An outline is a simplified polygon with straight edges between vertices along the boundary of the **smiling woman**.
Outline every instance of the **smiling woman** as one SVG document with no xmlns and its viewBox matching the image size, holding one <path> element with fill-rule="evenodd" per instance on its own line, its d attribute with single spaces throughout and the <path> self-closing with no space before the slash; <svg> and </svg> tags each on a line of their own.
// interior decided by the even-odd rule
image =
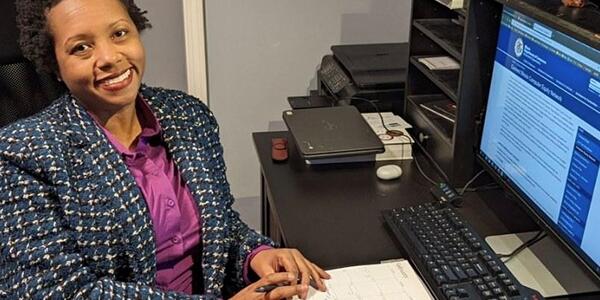
<svg viewBox="0 0 600 300">
<path fill-rule="evenodd" d="M 61 1 L 46 13 L 47 24 L 53 41 L 59 76 L 71 92 L 89 112 L 128 149 L 142 130 L 136 119 L 135 101 L 140 87 L 145 64 L 145 55 L 138 30 L 124 6 L 118 1 Z"/>
<path fill-rule="evenodd" d="M 146 57 L 139 33 L 150 26 L 144 14 L 132 0 L 17 0 L 20 43 L 24 54 L 41 70 L 51 71 L 64 82 L 69 91 L 39 114 L 0 129 L 0 298 L 191 298 L 212 299 L 232 296 L 236 299 L 277 299 L 295 296 L 307 297 L 308 283 L 314 281 L 320 290 L 325 290 L 324 281 L 329 275 L 294 249 L 277 249 L 269 239 L 251 230 L 231 208 L 233 200 L 226 177 L 217 123 L 212 114 L 201 101 L 178 91 L 149 87 L 142 84 Z M 258 287 L 272 284 L 279 286 L 271 291 L 261 291 Z"/>
</svg>

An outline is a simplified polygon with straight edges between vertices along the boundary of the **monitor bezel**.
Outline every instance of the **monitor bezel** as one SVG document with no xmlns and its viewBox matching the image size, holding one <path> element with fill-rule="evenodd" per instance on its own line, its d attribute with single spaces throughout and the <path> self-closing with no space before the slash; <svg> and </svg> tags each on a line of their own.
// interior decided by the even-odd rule
<svg viewBox="0 0 600 300">
<path fill-rule="evenodd" d="M 575 257 L 596 279 L 600 280 L 600 263 L 596 263 L 579 247 L 570 240 L 569 237 L 562 233 L 555 222 L 543 213 L 543 211 L 515 184 L 510 182 L 509 178 L 504 178 L 486 159 L 483 155 L 486 155 L 481 148 L 481 142 L 485 126 L 485 120 L 487 116 L 487 111 L 491 84 L 487 86 L 485 104 L 481 121 L 481 130 L 478 139 L 478 144 L 475 148 L 476 155 L 476 160 L 483 168 L 502 188 L 516 199 L 516 201 L 532 218 L 544 230 L 551 233 L 553 238 L 559 241 L 561 246 Z M 545 18 L 540 18 L 525 11 L 521 7 L 505 4 L 500 12 L 502 16 L 506 8 L 513 10 L 557 31 L 567 35 L 576 40 L 583 43 L 589 44 L 587 39 L 582 39 L 578 36 L 569 35 L 569 31 L 557 24 L 550 22 Z M 495 64 L 496 54 L 491 63 Z M 497 53 L 497 42 L 496 44 L 494 53 Z M 499 23 L 498 32 L 502 24 Z M 596 49 L 593 45 L 589 45 Z"/>
</svg>

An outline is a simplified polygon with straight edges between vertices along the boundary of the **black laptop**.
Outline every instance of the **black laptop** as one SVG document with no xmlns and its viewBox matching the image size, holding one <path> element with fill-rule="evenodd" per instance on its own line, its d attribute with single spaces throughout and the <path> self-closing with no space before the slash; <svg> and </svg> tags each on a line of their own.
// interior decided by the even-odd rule
<svg viewBox="0 0 600 300">
<path fill-rule="evenodd" d="M 334 107 L 315 108 L 296 110 L 287 110 L 283 112 L 283 118 L 296 144 L 297 148 L 304 159 L 316 159 L 342 157 L 380 153 L 384 152 L 384 145 L 354 106 L 336 106 Z"/>
</svg>

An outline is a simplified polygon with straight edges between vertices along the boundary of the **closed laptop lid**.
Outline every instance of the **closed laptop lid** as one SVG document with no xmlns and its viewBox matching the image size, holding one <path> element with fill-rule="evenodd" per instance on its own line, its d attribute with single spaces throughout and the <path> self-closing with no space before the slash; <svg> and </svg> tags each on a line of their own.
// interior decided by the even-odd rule
<svg viewBox="0 0 600 300">
<path fill-rule="evenodd" d="M 384 152 L 383 144 L 354 106 L 338 106 L 295 110 L 287 110 L 283 112 L 283 118 L 302 156 L 306 159 L 328 158 L 355 155 L 373 154 Z"/>
</svg>

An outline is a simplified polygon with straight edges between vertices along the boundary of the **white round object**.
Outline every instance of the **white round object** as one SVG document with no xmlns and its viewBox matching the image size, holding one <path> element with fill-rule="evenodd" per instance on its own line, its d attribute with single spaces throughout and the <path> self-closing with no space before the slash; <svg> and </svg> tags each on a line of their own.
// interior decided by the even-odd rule
<svg viewBox="0 0 600 300">
<path fill-rule="evenodd" d="M 376 174 L 379 179 L 386 180 L 392 180 L 398 178 L 402 175 L 402 170 L 400 166 L 393 164 L 387 164 L 389 165 L 384 165 L 378 168 L 376 172 Z"/>
</svg>

